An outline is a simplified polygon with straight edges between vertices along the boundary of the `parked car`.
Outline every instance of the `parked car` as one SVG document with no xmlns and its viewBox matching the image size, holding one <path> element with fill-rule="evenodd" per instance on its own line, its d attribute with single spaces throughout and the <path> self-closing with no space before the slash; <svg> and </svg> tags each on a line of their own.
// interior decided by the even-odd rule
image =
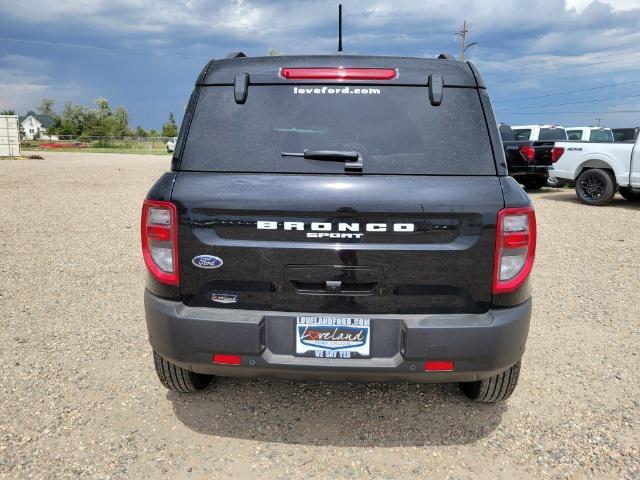
<svg viewBox="0 0 640 480">
<path fill-rule="evenodd" d="M 610 128 L 600 127 L 567 127 L 566 130 L 568 140 L 596 142 L 613 142 L 614 140 L 613 132 Z"/>
<path fill-rule="evenodd" d="M 176 392 L 193 392 L 205 387 L 214 376 L 277 377 L 369 381 L 460 382 L 468 398 L 485 403 L 508 399 L 517 383 L 531 316 L 530 281 L 536 242 L 535 214 L 529 197 L 508 173 L 500 145 L 500 138 L 485 84 L 475 66 L 443 55 L 436 59 L 339 55 L 247 58 L 240 54 L 209 62 L 198 78 L 178 137 L 183 146 L 173 158 L 171 171 L 161 176 L 149 192 L 142 209 L 142 251 L 148 271 L 145 298 L 146 319 L 158 377 L 164 386 Z"/>
<path fill-rule="evenodd" d="M 556 141 L 567 140 L 566 130 L 562 126 L 550 125 L 525 125 L 521 126 L 512 126 L 515 141 Z"/>
<path fill-rule="evenodd" d="M 608 204 L 612 200 L 617 190 L 625 198 L 632 201 L 640 201 L 640 138 L 634 143 L 627 143 L 557 142 L 556 146 L 564 149 L 564 153 L 554 167 L 551 176 L 570 181 L 575 181 L 575 187 L 578 198 L 584 203 L 599 206 Z"/>
<path fill-rule="evenodd" d="M 507 125 L 501 122 L 498 126 L 504 148 L 509 174 L 528 189 L 533 190 L 540 189 L 547 184 L 549 167 L 556 161 L 562 153 L 560 149 L 554 146 L 554 141 L 534 141 L 524 140 L 516 141 L 512 129 Z"/>
<path fill-rule="evenodd" d="M 616 128 L 612 129 L 612 134 L 613 132 L 615 142 L 635 142 L 639 135 L 638 135 L 640 131 L 640 127 L 635 127 L 633 128 Z"/>
<path fill-rule="evenodd" d="M 166 146 L 168 154 L 169 153 L 174 152 L 177 141 L 177 137 L 173 137 L 168 140 Z"/>
</svg>

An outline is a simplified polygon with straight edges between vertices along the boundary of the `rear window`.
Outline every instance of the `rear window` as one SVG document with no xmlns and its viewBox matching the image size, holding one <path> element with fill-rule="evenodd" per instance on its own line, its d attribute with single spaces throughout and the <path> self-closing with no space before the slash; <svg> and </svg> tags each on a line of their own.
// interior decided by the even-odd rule
<svg viewBox="0 0 640 480">
<path fill-rule="evenodd" d="M 617 142 L 634 141 L 637 137 L 638 129 L 634 128 L 623 128 L 619 129 L 613 129 L 614 140 Z"/>
<path fill-rule="evenodd" d="M 561 128 L 541 128 L 540 131 L 538 140 L 542 141 L 559 140 L 567 140 L 567 135 L 565 130 Z"/>
<path fill-rule="evenodd" d="M 568 130 L 566 131 L 568 139 L 569 140 L 581 140 L 582 136 L 582 131 L 580 130 Z"/>
<path fill-rule="evenodd" d="M 611 130 L 592 130 L 590 134 L 590 142 L 614 142 L 613 134 Z"/>
<path fill-rule="evenodd" d="M 284 173 L 344 173 L 344 162 L 316 160 L 281 156 L 281 152 L 302 152 L 306 150 L 359 151 L 363 158 L 363 174 L 496 175 L 496 170 L 488 132 L 477 90 L 472 88 L 445 88 L 441 106 L 431 106 L 426 88 L 376 85 L 288 85 L 250 85 L 246 104 L 236 104 L 233 86 L 212 86 L 202 87 L 182 156 L 181 170 L 229 172 Z"/>
<path fill-rule="evenodd" d="M 514 137 L 516 141 L 525 141 L 530 140 L 531 135 L 532 131 L 531 129 L 513 129 L 513 131 Z"/>
</svg>

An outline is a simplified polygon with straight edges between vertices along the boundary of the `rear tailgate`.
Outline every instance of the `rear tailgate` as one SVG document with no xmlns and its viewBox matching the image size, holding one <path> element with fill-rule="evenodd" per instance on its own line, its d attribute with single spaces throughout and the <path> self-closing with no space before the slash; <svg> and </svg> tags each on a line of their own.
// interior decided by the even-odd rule
<svg viewBox="0 0 640 480">
<path fill-rule="evenodd" d="M 177 178 L 173 196 L 178 205 L 180 220 L 179 230 L 181 289 L 185 302 L 190 305 L 225 307 L 214 294 L 238 296 L 228 307 L 307 312 L 411 313 L 478 312 L 487 310 L 491 298 L 496 212 L 504 206 L 498 177 L 375 177 L 251 175 L 181 172 Z M 213 255 L 223 260 L 222 266 L 215 269 L 198 268 L 192 261 L 197 255 Z M 341 282 L 339 288 L 333 290 L 331 282 Z"/>
<path fill-rule="evenodd" d="M 515 167 L 542 166 L 550 166 L 552 163 L 552 151 L 555 141 L 503 141 L 507 162 L 510 168 Z M 526 151 L 523 150 L 523 147 L 533 149 L 533 156 L 528 156 Z"/>
</svg>

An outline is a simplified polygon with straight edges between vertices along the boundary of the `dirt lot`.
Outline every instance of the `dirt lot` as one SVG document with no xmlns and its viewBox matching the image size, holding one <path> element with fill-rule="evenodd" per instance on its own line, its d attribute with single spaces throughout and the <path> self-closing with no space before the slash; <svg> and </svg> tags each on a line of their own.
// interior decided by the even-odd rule
<svg viewBox="0 0 640 480">
<path fill-rule="evenodd" d="M 640 306 L 639 297 L 640 207 L 619 198 L 603 209 L 577 204 L 573 190 L 545 191 L 533 195 L 539 223 L 539 251 L 534 272 L 534 315 L 520 383 L 513 396 L 505 405 L 485 406 L 472 404 L 459 394 L 456 385 L 364 385 L 222 379 L 201 395 L 179 396 L 165 391 L 156 379 L 146 335 L 142 301 L 144 269 L 139 251 L 139 213 L 141 201 L 152 182 L 169 165 L 169 157 L 126 155 L 46 153 L 46 160 L 0 162 L 0 306 L 0 478 L 201 478 L 205 477 L 340 478 L 640 478 Z"/>
</svg>

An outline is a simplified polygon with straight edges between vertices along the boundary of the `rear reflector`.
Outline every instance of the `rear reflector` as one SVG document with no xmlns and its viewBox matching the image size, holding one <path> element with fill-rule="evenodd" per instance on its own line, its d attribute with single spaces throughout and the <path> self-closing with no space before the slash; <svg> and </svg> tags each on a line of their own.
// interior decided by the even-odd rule
<svg viewBox="0 0 640 480">
<path fill-rule="evenodd" d="M 289 79 L 312 80 L 312 79 L 325 80 L 390 80 L 395 78 L 397 74 L 396 69 L 366 68 L 282 68 L 280 73 L 282 78 Z"/>
<path fill-rule="evenodd" d="M 143 256 L 148 270 L 155 279 L 163 284 L 174 285 L 179 285 L 177 238 L 177 211 L 175 205 L 170 202 L 162 201 L 144 200 L 141 218 L 141 236 Z"/>
<path fill-rule="evenodd" d="M 424 371 L 454 371 L 454 362 L 450 360 L 427 360 L 424 365 Z"/>
<path fill-rule="evenodd" d="M 219 354 L 213 354 L 212 360 L 214 364 L 233 365 L 241 365 L 241 358 L 239 355 Z"/>
<path fill-rule="evenodd" d="M 494 272 L 493 293 L 504 293 L 511 292 L 519 288 L 526 280 L 531 272 L 535 256 L 536 238 L 536 223 L 534 210 L 531 206 L 521 208 L 507 208 L 498 212 L 496 230 L 496 238 Z"/>
</svg>

